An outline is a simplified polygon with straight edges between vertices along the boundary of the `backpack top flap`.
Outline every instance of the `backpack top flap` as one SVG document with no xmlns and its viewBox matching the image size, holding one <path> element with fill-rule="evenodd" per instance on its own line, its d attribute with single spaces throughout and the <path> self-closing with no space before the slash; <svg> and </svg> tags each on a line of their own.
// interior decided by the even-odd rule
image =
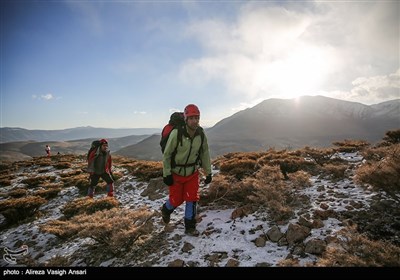
<svg viewBox="0 0 400 280">
<path fill-rule="evenodd" d="M 165 147 L 168 140 L 170 134 L 173 129 L 176 128 L 183 126 L 185 123 L 184 119 L 183 112 L 175 112 L 171 114 L 170 119 L 167 125 L 165 125 L 162 131 L 161 136 L 160 144 L 162 153 L 164 153 Z"/>
</svg>

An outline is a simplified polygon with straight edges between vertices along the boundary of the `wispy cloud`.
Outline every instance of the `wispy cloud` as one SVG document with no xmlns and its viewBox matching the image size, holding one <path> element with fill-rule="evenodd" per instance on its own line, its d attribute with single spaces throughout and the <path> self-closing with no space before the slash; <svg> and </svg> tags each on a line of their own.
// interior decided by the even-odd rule
<svg viewBox="0 0 400 280">
<path fill-rule="evenodd" d="M 134 114 L 144 115 L 148 113 L 144 111 L 134 111 Z"/>
<path fill-rule="evenodd" d="M 54 94 L 48 93 L 50 94 L 40 95 L 41 96 L 36 95 L 32 95 L 32 98 L 35 99 L 48 101 L 53 99 L 56 98 L 52 95 Z"/>
</svg>

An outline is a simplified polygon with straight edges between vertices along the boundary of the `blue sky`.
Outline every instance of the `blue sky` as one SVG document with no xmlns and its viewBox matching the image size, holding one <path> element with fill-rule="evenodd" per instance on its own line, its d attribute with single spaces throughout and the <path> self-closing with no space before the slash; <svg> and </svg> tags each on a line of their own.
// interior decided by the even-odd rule
<svg viewBox="0 0 400 280">
<path fill-rule="evenodd" d="M 201 112 L 201 125 L 208 127 L 237 112 L 270 98 L 295 98 L 302 95 L 320 95 L 369 104 L 400 98 L 400 1 L 311 1 L 291 2 L 269 1 L 35 1 L 2 0 L 1 5 L 1 110 L 0 127 L 20 127 L 30 129 L 60 129 L 84 126 L 115 128 L 160 128 L 167 122 L 171 111 L 182 110 L 189 103 L 197 104 Z"/>
</svg>

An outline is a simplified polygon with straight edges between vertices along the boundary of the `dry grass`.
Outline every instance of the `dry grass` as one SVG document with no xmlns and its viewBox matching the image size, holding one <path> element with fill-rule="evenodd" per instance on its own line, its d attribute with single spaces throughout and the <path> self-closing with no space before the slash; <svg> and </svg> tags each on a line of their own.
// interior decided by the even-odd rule
<svg viewBox="0 0 400 280">
<path fill-rule="evenodd" d="M 26 218 L 33 216 L 38 209 L 41 205 L 47 202 L 47 200 L 41 197 L 37 196 L 27 196 L 29 197 L 15 198 L 0 201 L 0 213 L 3 214 L 9 224 L 13 224 Z"/>
<path fill-rule="evenodd" d="M 295 189 L 304 189 L 311 186 L 312 185 L 310 179 L 311 177 L 309 173 L 300 170 L 289 175 L 289 179 Z"/>
<path fill-rule="evenodd" d="M 348 166 L 348 164 L 335 164 L 330 163 L 326 164 L 321 168 L 323 176 L 327 178 L 329 178 L 333 180 L 340 180 L 345 178 L 345 171 L 347 170 Z"/>
<path fill-rule="evenodd" d="M 322 166 L 330 161 L 335 154 L 337 150 L 330 148 L 315 148 L 305 147 L 305 148 L 301 150 L 303 156 L 310 159 L 320 166 Z"/>
<path fill-rule="evenodd" d="M 236 177 L 227 175 L 220 174 L 214 177 L 213 181 L 207 191 L 202 196 L 200 203 L 205 204 L 214 204 L 238 207 L 250 206 L 254 211 L 261 207 L 267 208 L 271 218 L 275 221 L 280 221 L 289 219 L 293 214 L 293 210 L 289 205 L 294 199 L 292 196 L 292 188 L 287 185 L 283 178 L 279 166 L 270 166 L 266 165 L 256 172 L 253 177 L 247 177 L 239 181 Z M 306 183 L 306 177 L 303 173 L 302 183 Z"/>
<path fill-rule="evenodd" d="M 245 188 L 239 184 L 237 179 L 235 177 L 219 174 L 214 176 L 213 180 L 206 192 L 202 194 L 202 197 L 199 203 L 204 205 L 211 204 L 229 205 L 230 206 L 245 205 L 247 201 L 247 196 L 251 194 L 252 192 L 251 188 Z"/>
<path fill-rule="evenodd" d="M 394 144 L 399 144 L 400 142 L 400 129 L 395 130 L 387 131 L 383 139 L 382 143 L 379 144 L 382 146 L 386 146 Z"/>
<path fill-rule="evenodd" d="M 340 238 L 335 239 L 337 243 L 327 247 L 327 248 L 321 258 L 317 261 L 316 266 L 355 267 L 400 267 L 400 248 L 391 244 L 381 241 L 373 241 L 358 233 L 353 229 L 339 231 Z"/>
<path fill-rule="evenodd" d="M 62 211 L 66 218 L 70 218 L 76 215 L 85 214 L 83 213 L 90 214 L 95 213 L 95 212 L 107 209 L 111 209 L 115 207 L 118 207 L 119 203 L 115 198 L 111 197 L 107 197 L 100 199 L 92 199 L 85 197 L 79 198 L 68 203 L 63 207 Z"/>
<path fill-rule="evenodd" d="M 243 184 L 251 186 L 254 188 L 254 193 L 247 198 L 253 203 L 267 207 L 268 211 L 272 220 L 277 221 L 283 221 L 292 217 L 294 213 L 288 202 L 292 201 L 291 194 L 291 190 L 282 179 L 282 175 L 280 172 L 280 168 L 276 166 L 265 166 L 257 172 L 255 180 L 251 178 L 244 180 Z"/>
<path fill-rule="evenodd" d="M 43 189 L 36 191 L 33 194 L 37 196 L 39 196 L 48 199 L 55 198 L 61 190 L 61 188 L 59 187 L 50 187 L 52 188 Z"/>
<path fill-rule="evenodd" d="M 236 177 L 239 180 L 243 178 L 251 175 L 255 172 L 256 168 L 256 160 L 254 159 L 246 158 L 242 159 L 234 158 L 221 163 L 220 168 L 220 172 L 223 174 L 231 175 Z"/>
<path fill-rule="evenodd" d="M 34 177 L 30 177 L 21 181 L 21 183 L 26 184 L 27 184 L 29 188 L 34 188 L 40 186 L 45 185 L 50 182 L 54 182 L 56 179 L 56 177 L 54 176 L 36 176 Z"/>
<path fill-rule="evenodd" d="M 64 184 L 64 187 L 67 187 L 74 186 L 78 188 L 81 194 L 85 194 L 90 184 L 89 178 L 89 174 L 87 173 L 78 173 L 78 174 L 62 177 L 61 180 Z"/>
<path fill-rule="evenodd" d="M 395 144 L 393 145 L 369 150 L 365 153 L 367 161 L 357 169 L 355 180 L 357 184 L 369 184 L 376 189 L 382 189 L 391 194 L 400 191 L 400 144 Z"/>
<path fill-rule="evenodd" d="M 6 193 L 1 193 L 1 196 L 4 197 L 8 197 L 19 198 L 27 195 L 27 189 L 25 188 L 16 188 L 11 190 Z"/>
<path fill-rule="evenodd" d="M 99 211 L 90 215 L 85 214 L 76 216 L 67 221 L 51 221 L 40 227 L 40 230 L 49 233 L 54 234 L 62 238 L 69 238 L 77 235 L 83 238 L 89 237 L 93 239 L 103 246 L 104 250 L 116 254 L 121 253 L 132 247 L 134 244 L 139 246 L 149 238 L 150 238 L 154 228 L 152 219 L 155 215 L 155 213 L 146 209 L 140 209 L 135 211 L 128 209 L 122 209 L 114 208 L 114 209 Z"/>
<path fill-rule="evenodd" d="M 362 140 L 358 140 L 344 139 L 346 140 L 335 142 L 333 142 L 333 145 L 337 147 L 334 149 L 338 152 L 352 153 L 357 151 L 361 151 L 362 150 L 370 145 L 371 144 L 366 141 Z"/>
<path fill-rule="evenodd" d="M 162 162 L 154 161 L 135 160 L 131 159 L 133 160 L 127 160 L 123 161 L 121 160 L 120 166 L 125 168 L 129 170 L 134 176 L 141 180 L 147 181 L 151 179 L 152 178 L 162 177 Z"/>
</svg>

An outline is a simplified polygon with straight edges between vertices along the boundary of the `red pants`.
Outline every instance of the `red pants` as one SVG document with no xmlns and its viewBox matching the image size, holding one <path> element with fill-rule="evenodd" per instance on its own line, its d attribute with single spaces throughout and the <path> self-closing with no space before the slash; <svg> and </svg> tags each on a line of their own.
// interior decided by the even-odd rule
<svg viewBox="0 0 400 280">
<path fill-rule="evenodd" d="M 179 175 L 173 173 L 173 184 L 169 188 L 169 200 L 173 207 L 175 208 L 181 205 L 184 201 L 195 202 L 199 200 L 199 172 L 197 171 L 191 175 L 187 176 L 183 176 Z"/>
</svg>

